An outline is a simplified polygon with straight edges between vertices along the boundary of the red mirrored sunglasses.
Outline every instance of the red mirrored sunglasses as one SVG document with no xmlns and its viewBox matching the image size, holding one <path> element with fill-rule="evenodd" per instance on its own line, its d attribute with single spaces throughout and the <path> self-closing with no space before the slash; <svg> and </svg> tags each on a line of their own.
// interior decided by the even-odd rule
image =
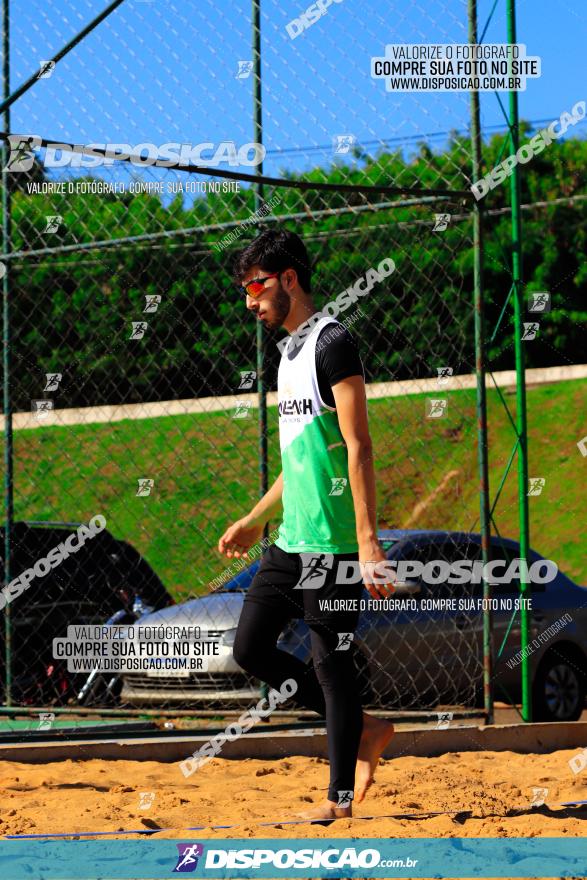
<svg viewBox="0 0 587 880">
<path fill-rule="evenodd" d="M 241 292 L 255 298 L 259 296 L 264 290 L 266 281 L 272 278 L 280 277 L 281 272 L 277 272 L 268 275 L 262 278 L 257 278 L 253 279 L 243 286 L 239 288 Z"/>
</svg>

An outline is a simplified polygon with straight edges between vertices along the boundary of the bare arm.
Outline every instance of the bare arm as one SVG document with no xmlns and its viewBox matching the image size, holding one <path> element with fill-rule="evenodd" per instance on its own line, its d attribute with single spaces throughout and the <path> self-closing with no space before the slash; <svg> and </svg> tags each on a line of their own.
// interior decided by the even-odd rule
<svg viewBox="0 0 587 880">
<path fill-rule="evenodd" d="M 394 589 L 390 585 L 371 581 L 365 564 L 383 562 L 385 557 L 377 536 L 376 496 L 372 441 L 369 433 L 365 387 L 363 377 L 353 376 L 336 383 L 332 388 L 341 432 L 347 448 L 349 476 L 354 505 L 359 553 L 359 560 L 362 564 L 365 584 L 369 592 L 376 598 L 387 595 Z"/>
<path fill-rule="evenodd" d="M 251 546 L 261 538 L 265 524 L 275 517 L 280 512 L 283 487 L 283 478 L 281 473 L 267 492 L 252 509 L 248 514 L 231 525 L 222 536 L 219 541 L 218 548 L 219 552 L 224 554 L 228 557 L 234 557 L 246 556 Z"/>
<path fill-rule="evenodd" d="M 251 524 L 260 524 L 264 526 L 269 521 L 274 518 L 281 508 L 283 487 L 283 476 L 281 472 L 275 481 L 264 496 L 260 500 L 250 512 L 246 518 Z"/>
</svg>

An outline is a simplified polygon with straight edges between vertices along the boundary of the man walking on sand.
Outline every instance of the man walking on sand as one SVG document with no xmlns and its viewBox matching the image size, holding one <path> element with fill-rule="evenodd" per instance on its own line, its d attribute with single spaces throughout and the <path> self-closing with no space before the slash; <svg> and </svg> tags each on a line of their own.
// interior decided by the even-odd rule
<svg viewBox="0 0 587 880">
<path fill-rule="evenodd" d="M 326 800 L 304 816 L 316 819 L 334 819 L 352 816 L 352 801 L 362 802 L 382 752 L 393 734 L 393 724 L 362 712 L 358 677 L 349 646 L 358 621 L 362 582 L 337 583 L 338 563 L 359 561 L 365 586 L 374 598 L 387 598 L 394 587 L 373 574 L 374 565 L 386 559 L 377 538 L 375 483 L 362 363 L 351 335 L 336 319 L 320 315 L 307 333 L 296 336 L 295 331 L 317 312 L 310 295 L 311 269 L 306 247 L 297 235 L 281 228 L 263 232 L 237 256 L 234 277 L 246 297 L 246 307 L 272 331 L 284 327 L 291 335 L 283 351 L 278 374 L 278 401 L 282 474 L 249 513 L 229 527 L 219 541 L 218 550 L 229 557 L 241 557 L 262 537 L 265 524 L 276 517 L 283 504 L 283 519 L 276 542 L 266 552 L 244 602 L 233 647 L 235 660 L 249 673 L 278 689 L 285 679 L 294 679 L 298 687 L 294 701 L 325 716 L 331 777 Z M 275 646 L 288 620 L 303 617 L 310 630 L 313 663 L 309 666 Z"/>
</svg>

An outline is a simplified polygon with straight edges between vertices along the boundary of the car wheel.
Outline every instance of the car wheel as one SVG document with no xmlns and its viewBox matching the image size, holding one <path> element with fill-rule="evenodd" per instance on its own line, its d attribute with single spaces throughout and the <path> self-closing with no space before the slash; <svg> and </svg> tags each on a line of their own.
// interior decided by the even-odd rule
<svg viewBox="0 0 587 880">
<path fill-rule="evenodd" d="M 574 721 L 580 719 L 585 703 L 585 670 L 577 659 L 573 659 L 558 651 L 554 651 L 543 659 L 537 672 L 533 690 L 533 713 L 535 721 Z"/>
</svg>

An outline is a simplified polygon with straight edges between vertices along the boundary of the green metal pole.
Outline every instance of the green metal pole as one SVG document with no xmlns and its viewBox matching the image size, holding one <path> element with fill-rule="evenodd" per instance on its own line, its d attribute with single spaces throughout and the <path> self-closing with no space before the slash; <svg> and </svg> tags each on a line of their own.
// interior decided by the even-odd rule
<svg viewBox="0 0 587 880">
<path fill-rule="evenodd" d="M 520 558 L 527 562 L 529 554 L 529 515 L 527 494 L 528 490 L 528 463 L 524 344 L 522 340 L 524 308 L 522 264 L 521 194 L 519 164 L 516 164 L 510 177 L 511 199 L 512 262 L 514 314 L 514 339 L 516 374 L 516 421 L 518 437 L 518 475 Z M 532 721 L 532 702 L 530 660 L 528 654 L 530 613 L 526 607 L 527 602 L 523 601 L 520 613 L 522 661 L 521 667 L 522 683 L 522 719 L 527 722 Z M 519 125 L 517 92 L 512 89 L 509 93 L 509 118 L 512 153 L 516 153 L 519 146 Z M 507 38 L 510 45 L 516 44 L 515 0 L 507 0 Z M 523 571 L 520 576 L 520 596 L 524 601 L 531 597 L 531 587 Z"/>
<path fill-rule="evenodd" d="M 4 474 L 5 518 L 4 551 L 4 577 L 5 585 L 9 585 L 11 578 L 11 562 L 13 511 L 13 452 L 12 409 L 10 379 L 11 360 L 10 307 L 10 260 L 6 260 L 3 266 L 4 274 L 2 280 L 3 304 L 3 402 L 5 426 Z M 2 225 L 3 253 L 7 255 L 11 252 L 11 195 L 9 187 L 9 173 L 7 169 L 10 153 L 8 141 L 4 140 L 2 147 Z M 5 99 L 10 94 L 10 33 L 9 0 L 2 0 L 2 54 L 3 95 Z M 5 706 L 12 706 L 12 634 L 10 604 L 4 606 L 5 642 Z M 6 131 L 10 131 L 10 107 L 5 103 L 3 114 L 3 123 Z"/>
<path fill-rule="evenodd" d="M 474 260 L 474 326 L 475 330 L 476 398 L 478 442 L 478 463 L 480 506 L 480 523 L 482 558 L 485 565 L 490 561 L 490 513 L 489 490 L 487 422 L 484 302 L 483 277 L 483 231 L 481 203 L 476 201 L 473 208 Z M 483 679 L 485 715 L 487 724 L 492 724 L 494 719 L 492 680 L 493 676 L 493 646 L 492 642 L 493 618 L 491 607 L 491 584 L 483 579 L 484 610 L 483 615 Z M 472 161 L 473 181 L 482 179 L 482 151 L 479 92 L 471 90 L 470 97 Z M 477 44 L 477 0 L 468 0 L 469 44 Z"/>
<path fill-rule="evenodd" d="M 266 340 L 265 329 L 261 321 L 257 321 L 257 381 L 259 412 L 258 418 L 259 442 L 260 495 L 261 497 L 268 491 L 268 463 L 266 386 L 264 371 L 264 356 Z M 254 139 L 257 144 L 263 143 L 262 113 L 261 47 L 260 0 L 252 0 L 253 48 L 253 103 L 254 125 Z M 255 210 L 259 210 L 263 202 L 263 185 L 260 181 L 255 188 Z M 258 176 L 263 176 L 263 163 L 257 165 L 257 172 Z M 266 526 L 265 531 L 265 538 L 269 534 Z"/>
<path fill-rule="evenodd" d="M 267 404 L 264 361 L 266 341 L 266 333 L 262 322 L 257 320 L 256 348 L 257 352 L 258 427 L 258 440 L 260 483 L 259 490 L 261 498 L 268 490 L 268 444 L 267 421 Z M 252 36 L 253 72 L 253 103 L 254 141 L 259 144 L 263 144 L 262 109 L 262 76 L 261 53 L 261 21 L 260 0 L 252 0 L 252 18 L 253 32 Z M 255 211 L 259 210 L 263 203 L 263 182 L 258 182 L 255 188 Z M 267 683 L 262 682 L 260 689 L 261 697 L 266 699 L 269 689 Z M 257 166 L 257 175 L 263 176 L 263 162 Z M 267 523 L 262 536 L 266 539 L 270 531 Z"/>
</svg>

